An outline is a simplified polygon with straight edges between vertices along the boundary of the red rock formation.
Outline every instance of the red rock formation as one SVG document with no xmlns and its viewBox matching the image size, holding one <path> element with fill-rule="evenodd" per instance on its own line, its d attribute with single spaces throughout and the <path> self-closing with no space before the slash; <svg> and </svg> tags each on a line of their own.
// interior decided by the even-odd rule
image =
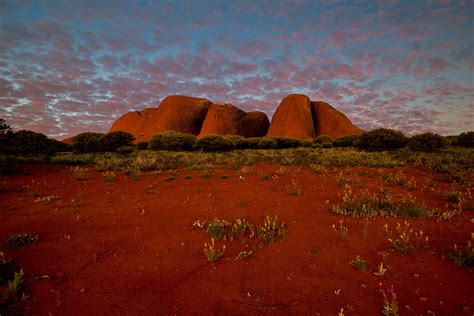
<svg viewBox="0 0 474 316">
<path fill-rule="evenodd" d="M 230 104 L 212 104 L 209 109 L 207 113 L 200 132 L 199 137 L 209 134 L 230 135 L 243 135 L 243 131 L 242 120 L 246 114 L 245 112 Z"/>
<path fill-rule="evenodd" d="M 147 138 L 151 137 L 154 133 L 171 130 L 177 132 L 198 135 L 208 110 L 212 103 L 212 102 L 206 99 L 181 96 L 167 96 L 161 103 L 159 107 L 155 118 L 150 126 L 146 129 L 144 133 Z"/>
<path fill-rule="evenodd" d="M 311 111 L 311 102 L 307 96 L 300 94 L 291 94 L 284 98 L 274 114 L 268 132 L 268 136 L 279 136 L 303 138 L 314 138 L 316 135 L 313 123 Z"/>
<path fill-rule="evenodd" d="M 135 143 L 149 138 L 149 135 L 145 134 L 145 132 L 153 123 L 157 118 L 158 113 L 158 109 L 154 108 L 146 108 L 145 110 L 139 111 L 128 112 L 115 121 L 109 131 L 109 132 L 116 131 L 124 131 L 129 133 L 135 136 Z"/>
<path fill-rule="evenodd" d="M 327 103 L 322 101 L 313 101 L 311 103 L 313 118 L 314 126 L 316 135 L 328 135 L 334 137 L 338 137 L 348 135 L 357 135 L 363 133 L 363 130 L 354 125 L 343 113 L 337 110 Z"/>
<path fill-rule="evenodd" d="M 261 137 L 267 134 L 270 123 L 268 118 L 266 114 L 262 112 L 256 111 L 246 113 L 246 114 L 242 120 L 243 134 L 244 137 Z"/>
</svg>

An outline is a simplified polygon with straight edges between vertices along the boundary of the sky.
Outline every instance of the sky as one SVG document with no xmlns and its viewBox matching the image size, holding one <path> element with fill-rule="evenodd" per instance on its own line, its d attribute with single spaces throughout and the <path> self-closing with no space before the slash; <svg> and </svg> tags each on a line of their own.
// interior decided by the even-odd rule
<svg viewBox="0 0 474 316">
<path fill-rule="evenodd" d="M 290 93 L 304 93 L 312 100 L 326 101 L 345 114 L 358 126 L 367 130 L 382 127 L 397 129 L 408 135 L 429 131 L 449 135 L 474 129 L 474 0 L 424 0 L 354 0 L 310 0 L 190 1 L 47 0 L 43 1 L 0 0 L 0 117 L 14 128 L 31 130 L 61 139 L 86 131 L 106 132 L 117 118 L 129 111 L 158 106 L 161 100 L 168 95 L 184 95 L 207 98 L 216 103 L 230 103 L 246 111 L 261 110 L 271 117 L 283 98 Z"/>
</svg>

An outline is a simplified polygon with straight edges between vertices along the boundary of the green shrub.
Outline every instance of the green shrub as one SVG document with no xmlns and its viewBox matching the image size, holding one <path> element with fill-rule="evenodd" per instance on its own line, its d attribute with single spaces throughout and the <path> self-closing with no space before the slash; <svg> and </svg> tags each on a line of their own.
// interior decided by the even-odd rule
<svg viewBox="0 0 474 316">
<path fill-rule="evenodd" d="M 277 148 L 279 149 L 296 148 L 301 146 L 301 140 L 297 138 L 284 137 L 278 136 L 274 136 L 273 139 L 277 142 L 278 146 Z"/>
<path fill-rule="evenodd" d="M 276 140 L 272 138 L 268 137 L 262 137 L 258 143 L 258 148 L 263 149 L 274 149 L 278 147 L 278 144 Z"/>
<path fill-rule="evenodd" d="M 110 132 L 100 137 L 99 151 L 104 151 L 113 152 L 117 151 L 117 149 L 121 147 L 130 146 L 132 141 L 134 140 L 134 136 L 129 133 L 122 131 L 113 131 L 115 132 Z"/>
<path fill-rule="evenodd" d="M 227 135 L 223 136 L 229 139 L 234 142 L 236 150 L 237 149 L 246 149 L 248 148 L 246 138 L 242 137 L 244 136 L 236 135 Z"/>
<path fill-rule="evenodd" d="M 333 143 L 329 142 L 324 142 L 320 144 L 321 148 L 331 148 L 333 147 Z"/>
<path fill-rule="evenodd" d="M 393 150 L 404 147 L 407 142 L 407 138 L 401 132 L 389 129 L 379 128 L 363 134 L 359 136 L 355 144 L 356 147 L 362 149 L 372 151 L 376 151 Z"/>
<path fill-rule="evenodd" d="M 230 139 L 224 136 L 212 134 L 209 134 L 198 140 L 195 144 L 194 148 L 199 149 L 205 151 L 229 151 L 235 149 L 235 143 Z"/>
<path fill-rule="evenodd" d="M 34 235 L 27 233 L 23 233 L 15 235 L 10 235 L 5 241 L 6 246 L 11 249 L 16 249 L 28 244 L 35 243 L 37 242 L 39 238 L 38 235 Z"/>
<path fill-rule="evenodd" d="M 358 136 L 356 135 L 349 135 L 345 136 L 342 136 L 335 139 L 333 143 L 334 147 L 352 147 L 357 139 L 358 139 Z"/>
<path fill-rule="evenodd" d="M 244 144 L 242 148 L 240 149 L 255 149 L 259 148 L 258 145 L 260 141 L 263 138 L 259 137 L 253 137 L 249 138 L 244 138 L 243 142 Z"/>
<path fill-rule="evenodd" d="M 412 137 L 408 140 L 408 145 L 410 149 L 417 151 L 430 152 L 437 151 L 441 150 L 445 148 L 447 143 L 446 139 L 442 136 L 432 133 L 424 133 L 422 134 L 416 135 Z"/>
<path fill-rule="evenodd" d="M 131 154 L 134 150 L 134 147 L 132 146 L 122 146 L 118 148 L 117 147 L 116 152 L 119 154 L 123 155 L 127 155 Z"/>
<path fill-rule="evenodd" d="M 196 141 L 196 137 L 194 135 L 175 132 L 176 131 L 166 131 L 155 134 L 148 143 L 148 149 L 155 150 L 159 150 L 182 151 L 191 150 Z"/>
<path fill-rule="evenodd" d="M 457 139 L 457 146 L 468 147 L 474 147 L 474 131 L 470 131 L 468 132 L 464 132 L 459 135 Z"/>
<path fill-rule="evenodd" d="M 5 154 L 16 155 L 41 155 L 50 156 L 57 152 L 68 150 L 68 145 L 57 140 L 48 138 L 46 135 L 30 131 L 23 130 L 16 132 L 9 131 L 0 135 L 0 152 Z"/>
<path fill-rule="evenodd" d="M 334 141 L 334 138 L 332 136 L 326 135 L 319 135 L 312 141 L 315 143 L 331 143 L 331 145 Z"/>
<path fill-rule="evenodd" d="M 147 150 L 148 148 L 148 142 L 146 141 L 141 141 L 136 144 L 136 149 L 139 150 Z"/>
<path fill-rule="evenodd" d="M 73 138 L 72 142 L 73 142 L 72 146 L 74 151 L 83 153 L 100 152 L 101 150 L 101 139 L 104 134 L 100 133 L 89 132 L 85 132 L 77 135 Z"/>
</svg>

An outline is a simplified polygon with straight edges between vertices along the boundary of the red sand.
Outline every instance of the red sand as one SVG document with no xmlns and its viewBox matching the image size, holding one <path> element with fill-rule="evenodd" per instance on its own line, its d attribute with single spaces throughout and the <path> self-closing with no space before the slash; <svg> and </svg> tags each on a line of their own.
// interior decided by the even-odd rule
<svg viewBox="0 0 474 316">
<path fill-rule="evenodd" d="M 102 180 L 100 172 L 93 172 L 89 180 L 77 181 L 68 172 L 68 168 L 51 165 L 25 166 L 24 175 L 6 177 L 6 190 L 0 194 L 1 215 L 0 238 L 23 232 L 38 234 L 40 238 L 38 242 L 13 251 L 5 251 L 27 275 L 27 291 L 32 296 L 26 303 L 27 314 L 170 314 L 209 313 L 254 314 L 336 314 L 343 307 L 346 315 L 380 315 L 383 303 L 379 288 L 380 281 L 385 288 L 394 285 L 401 314 L 471 314 L 474 310 L 474 279 L 472 271 L 457 267 L 446 257 L 454 243 L 465 244 L 473 230 L 472 213 L 467 212 L 451 222 L 441 222 L 433 218 L 410 221 L 412 227 L 423 230 L 430 238 L 430 251 L 419 250 L 402 257 L 392 249 L 383 227 L 386 222 L 393 231 L 400 218 L 375 218 L 368 227 L 369 240 L 363 240 L 363 220 L 335 215 L 331 211 L 332 205 L 341 201 L 343 188 L 336 183 L 336 177 L 340 170 L 350 175 L 352 187 L 361 186 L 375 190 L 381 183 L 376 169 L 360 168 L 330 168 L 325 178 L 308 169 L 286 168 L 289 172 L 274 180 L 261 180 L 262 175 L 271 175 L 282 167 L 263 165 L 250 167 L 251 175 L 231 170 L 221 170 L 205 180 L 199 172 L 177 170 L 176 181 L 164 182 L 170 173 L 147 172 L 136 181 L 119 173 L 117 181 L 109 185 Z M 245 218 L 254 223 L 261 223 L 266 215 L 276 215 L 287 224 L 288 237 L 255 251 L 248 260 L 233 260 L 238 253 L 249 248 L 239 242 L 217 241 L 218 246 L 227 245 L 223 260 L 208 264 L 203 254 L 203 244 L 211 239 L 204 231 L 192 226 L 194 220 Z M 443 208 L 447 201 L 442 193 L 450 187 L 448 183 L 438 183 L 434 191 L 420 192 L 426 173 L 420 169 L 403 168 L 409 178 L 415 176 L 417 186 L 414 195 L 428 206 Z M 341 218 L 349 229 L 348 239 L 339 243 L 331 226 L 338 223 Z M 358 271 L 349 263 L 358 255 L 367 262 L 368 271 Z M 291 196 L 286 187 L 294 178 L 303 191 L 301 195 Z M 35 198 L 56 195 L 58 199 L 48 204 L 35 203 Z M 383 278 L 373 274 L 382 260 L 388 269 Z M 406 188 L 391 186 L 392 192 L 407 194 Z M 319 253 L 310 252 L 315 247 L 321 248 Z M 383 261 L 381 253 L 389 256 Z M 21 188 L 28 184 L 26 192 Z"/>
</svg>

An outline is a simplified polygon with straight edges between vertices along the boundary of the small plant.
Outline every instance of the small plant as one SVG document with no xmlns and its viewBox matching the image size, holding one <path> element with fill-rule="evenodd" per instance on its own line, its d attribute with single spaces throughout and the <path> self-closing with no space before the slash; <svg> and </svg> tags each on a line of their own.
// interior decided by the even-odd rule
<svg viewBox="0 0 474 316">
<path fill-rule="evenodd" d="M 225 220 L 219 220 L 215 218 L 208 224 L 207 228 L 207 232 L 213 239 L 217 239 L 217 240 L 221 239 L 225 237 L 229 226 L 232 224 Z"/>
<path fill-rule="evenodd" d="M 410 239 L 412 235 L 413 231 L 413 228 L 410 228 L 410 224 L 406 221 L 405 220 L 403 228 L 398 222 L 397 225 L 396 229 L 398 237 L 399 238 L 393 239 L 389 238 L 388 240 L 392 245 L 396 251 L 402 255 L 406 255 L 409 251 L 409 250 L 412 246 L 410 244 Z"/>
<path fill-rule="evenodd" d="M 368 218 L 365 218 L 364 221 L 363 236 L 362 236 L 364 240 L 368 240 L 369 238 L 368 229 L 368 225 L 371 223 Z"/>
<path fill-rule="evenodd" d="M 463 193 L 459 190 L 455 188 L 457 187 L 453 184 L 451 189 L 447 194 L 447 200 L 452 203 L 457 203 L 460 201 L 462 194 Z"/>
<path fill-rule="evenodd" d="M 11 249 L 17 249 L 25 245 L 37 242 L 39 238 L 38 235 L 34 235 L 27 233 L 22 233 L 20 234 L 14 235 L 10 235 L 6 240 L 6 246 Z"/>
<path fill-rule="evenodd" d="M 386 316 L 398 316 L 398 305 L 393 285 L 392 285 L 388 291 L 388 293 L 382 288 L 382 284 L 380 282 L 380 291 L 383 297 L 383 305 L 382 314 Z"/>
<path fill-rule="evenodd" d="M 340 186 L 342 186 L 346 184 L 347 183 L 347 179 L 342 172 L 341 170 L 338 175 L 336 179 L 337 180 L 337 184 Z"/>
<path fill-rule="evenodd" d="M 176 180 L 177 178 L 173 176 L 170 176 L 166 178 L 162 181 L 167 182 L 171 182 Z"/>
<path fill-rule="evenodd" d="M 412 176 L 409 181 L 407 181 L 405 185 L 407 189 L 407 190 L 412 191 L 416 189 L 416 182 L 414 178 Z"/>
<path fill-rule="evenodd" d="M 387 270 L 388 269 L 384 268 L 383 263 L 382 261 L 378 267 L 377 272 L 374 273 L 374 275 L 379 276 L 384 276 Z"/>
<path fill-rule="evenodd" d="M 453 248 L 454 251 L 452 252 L 448 255 L 450 259 L 454 262 L 456 266 L 463 267 L 474 267 L 474 250 L 473 246 L 474 240 L 474 233 L 471 233 L 471 240 L 467 241 L 465 246 L 463 247 L 455 244 Z"/>
<path fill-rule="evenodd" d="M 87 180 L 88 177 L 90 173 L 90 169 L 86 167 L 77 166 L 70 168 L 70 172 L 75 179 L 79 181 Z"/>
<path fill-rule="evenodd" d="M 229 176 L 223 175 L 219 178 L 223 180 L 227 180 L 229 178 L 227 177 Z"/>
<path fill-rule="evenodd" d="M 323 165 L 315 164 L 310 164 L 309 166 L 311 170 L 312 170 L 317 174 L 323 176 L 325 176 L 327 174 L 327 170 Z"/>
<path fill-rule="evenodd" d="M 335 224 L 332 225 L 332 227 L 337 236 L 337 237 L 339 241 L 343 241 L 347 239 L 348 233 L 348 228 L 344 226 L 343 225 L 344 220 L 340 220 L 339 222 L 339 226 L 336 228 Z"/>
<path fill-rule="evenodd" d="M 222 249 L 223 250 L 217 250 L 215 246 L 215 241 L 213 237 L 210 244 L 205 243 L 204 246 L 204 250 L 205 258 L 206 256 L 208 262 L 213 262 L 219 260 L 223 255 L 225 251 L 225 244 Z"/>
<path fill-rule="evenodd" d="M 113 171 L 105 171 L 102 173 L 102 177 L 104 181 L 110 184 L 116 180 L 116 173 Z"/>
<path fill-rule="evenodd" d="M 47 204 L 53 201 L 58 199 L 58 196 L 52 195 L 44 197 L 40 198 L 37 198 L 35 201 L 35 203 L 42 203 Z"/>
<path fill-rule="evenodd" d="M 253 226 L 244 219 L 237 218 L 237 219 L 233 221 L 232 225 L 231 236 L 231 240 L 232 240 L 236 237 L 241 237 L 245 234 L 246 230 L 250 232 L 250 239 L 254 234 L 254 230 Z"/>
<path fill-rule="evenodd" d="M 258 230 L 258 236 L 264 243 L 268 244 L 276 241 L 280 237 L 286 237 L 285 222 L 280 223 L 277 214 L 273 218 L 267 215 L 264 221 L 263 225 L 260 226 Z"/>
<path fill-rule="evenodd" d="M 366 270 L 366 265 L 365 261 L 361 259 L 359 255 L 357 255 L 356 259 L 350 262 L 357 270 Z"/>
<path fill-rule="evenodd" d="M 297 183 L 293 178 L 292 181 L 291 185 L 288 186 L 288 190 L 290 194 L 296 196 L 301 194 L 301 190 Z"/>
<path fill-rule="evenodd" d="M 185 180 L 189 180 L 192 179 L 192 176 L 188 175 L 187 174 L 184 178 Z"/>
<path fill-rule="evenodd" d="M 11 295 L 15 295 L 21 288 L 23 284 L 24 280 L 24 273 L 22 269 L 18 272 L 16 272 L 15 271 L 13 280 L 9 281 L 8 284 L 7 292 Z"/>
<path fill-rule="evenodd" d="M 242 251 L 236 256 L 235 260 L 243 260 L 249 258 L 253 252 L 251 251 Z"/>
</svg>

